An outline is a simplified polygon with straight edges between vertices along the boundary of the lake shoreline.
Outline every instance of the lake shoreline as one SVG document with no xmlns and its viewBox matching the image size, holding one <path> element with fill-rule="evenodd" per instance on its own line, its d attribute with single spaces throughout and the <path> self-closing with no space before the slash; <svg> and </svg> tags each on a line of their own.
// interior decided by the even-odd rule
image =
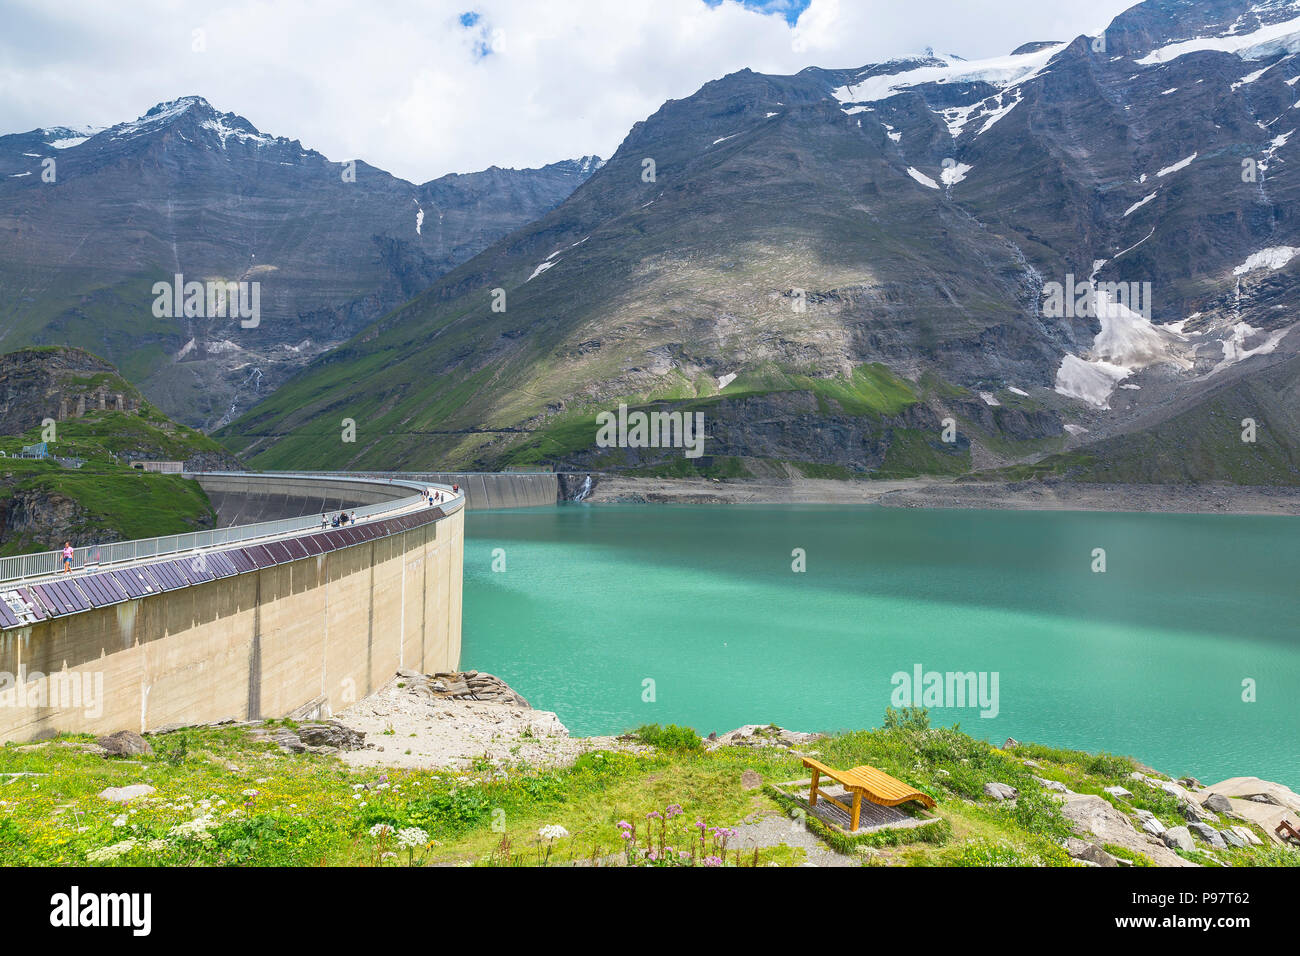
<svg viewBox="0 0 1300 956">
<path fill-rule="evenodd" d="M 1147 485 L 1082 483 L 1047 479 L 1014 483 L 992 482 L 960 482 L 938 479 L 852 480 L 795 478 L 784 480 L 769 479 L 717 480 L 702 478 L 654 478 L 609 475 L 593 477 L 593 487 L 584 504 L 647 503 L 682 504 L 868 504 L 895 508 L 1126 512 L 1141 513 L 1262 515 L 1300 516 L 1300 487 L 1213 485 Z"/>
</svg>

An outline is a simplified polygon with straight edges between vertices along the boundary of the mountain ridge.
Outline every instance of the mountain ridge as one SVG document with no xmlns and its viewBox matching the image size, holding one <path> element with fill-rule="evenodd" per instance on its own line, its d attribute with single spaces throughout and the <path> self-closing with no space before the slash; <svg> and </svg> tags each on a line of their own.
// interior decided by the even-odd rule
<svg viewBox="0 0 1300 956">
<path fill-rule="evenodd" d="M 45 129 L 0 137 L 0 284 L 9 293 L 0 307 L 0 342 L 6 349 L 25 344 L 75 344 L 108 356 L 160 406 L 189 423 L 212 427 L 255 402 L 306 360 L 345 339 L 493 241 L 551 208 L 600 165 L 597 156 L 566 160 L 534 170 L 491 169 L 410 184 L 362 161 L 333 163 L 296 140 L 264 134 L 238 114 L 219 112 L 200 96 L 188 96 L 158 104 L 138 118 L 101 130 Z M 263 322 L 256 328 L 217 321 L 164 320 L 150 312 L 154 282 L 172 282 L 178 273 L 186 281 L 259 281 Z"/>
</svg>

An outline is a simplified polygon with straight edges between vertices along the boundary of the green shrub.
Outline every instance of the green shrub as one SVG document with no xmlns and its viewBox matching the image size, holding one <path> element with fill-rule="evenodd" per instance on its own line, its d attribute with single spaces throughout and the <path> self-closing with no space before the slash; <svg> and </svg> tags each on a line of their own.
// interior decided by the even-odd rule
<svg viewBox="0 0 1300 956">
<path fill-rule="evenodd" d="M 884 722 L 884 730 L 917 731 L 921 732 L 930 730 L 928 708 L 917 706 L 906 707 L 896 710 L 892 706 L 886 708 Z"/>
<path fill-rule="evenodd" d="M 703 751 L 703 742 L 694 729 L 673 724 L 663 727 L 657 724 L 642 725 L 634 733 L 638 740 L 661 750 L 680 752 Z"/>
</svg>

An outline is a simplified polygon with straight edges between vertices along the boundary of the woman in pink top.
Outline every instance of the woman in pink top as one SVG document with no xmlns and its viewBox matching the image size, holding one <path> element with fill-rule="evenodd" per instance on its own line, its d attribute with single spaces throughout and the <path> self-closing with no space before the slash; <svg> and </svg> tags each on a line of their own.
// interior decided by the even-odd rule
<svg viewBox="0 0 1300 956">
<path fill-rule="evenodd" d="M 69 540 L 65 542 L 62 552 L 62 557 L 64 573 L 71 573 L 72 569 L 74 554 L 74 550 Z"/>
</svg>

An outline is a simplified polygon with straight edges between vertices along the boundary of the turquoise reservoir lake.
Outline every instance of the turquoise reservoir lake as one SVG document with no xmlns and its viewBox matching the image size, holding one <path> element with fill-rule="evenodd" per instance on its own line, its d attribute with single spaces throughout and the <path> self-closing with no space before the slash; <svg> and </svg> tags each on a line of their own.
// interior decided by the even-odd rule
<svg viewBox="0 0 1300 956">
<path fill-rule="evenodd" d="M 930 709 L 932 724 L 952 725 L 999 744 L 1008 736 L 1050 745 L 1130 755 L 1166 773 L 1194 775 L 1206 783 L 1248 774 L 1300 786 L 1300 519 L 1288 517 L 912 510 L 829 506 L 560 505 L 554 508 L 470 513 L 466 520 L 463 666 L 500 674 L 538 708 L 555 711 L 574 735 L 613 734 L 647 723 L 691 725 L 703 735 L 768 721 L 805 731 L 878 727 L 891 698 L 907 689 L 896 676 L 976 672 L 998 688 L 993 707 L 949 697 Z M 1095 549 L 1104 549 L 1105 571 L 1098 574 Z M 801 548 L 806 571 L 793 571 Z"/>
</svg>

